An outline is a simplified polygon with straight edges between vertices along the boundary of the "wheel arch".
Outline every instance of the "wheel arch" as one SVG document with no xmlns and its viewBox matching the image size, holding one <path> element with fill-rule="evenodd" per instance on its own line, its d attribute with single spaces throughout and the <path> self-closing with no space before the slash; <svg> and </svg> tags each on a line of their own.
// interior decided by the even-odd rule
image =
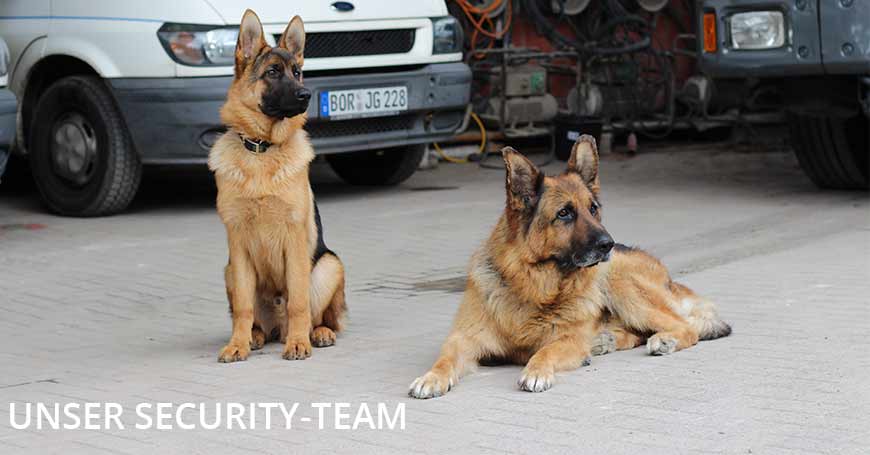
<svg viewBox="0 0 870 455">
<path fill-rule="evenodd" d="M 19 110 L 19 122 L 17 146 L 21 152 L 26 153 L 29 137 L 33 113 L 40 96 L 51 84 L 64 77 L 80 75 L 102 76 L 91 64 L 77 57 L 65 54 L 53 54 L 45 56 L 33 65 L 28 74 L 21 99 Z"/>
</svg>

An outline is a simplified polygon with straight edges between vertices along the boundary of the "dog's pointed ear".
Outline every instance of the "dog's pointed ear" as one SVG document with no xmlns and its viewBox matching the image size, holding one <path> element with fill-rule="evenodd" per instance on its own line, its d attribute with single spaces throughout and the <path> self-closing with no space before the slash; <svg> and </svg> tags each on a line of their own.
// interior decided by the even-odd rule
<svg viewBox="0 0 870 455">
<path fill-rule="evenodd" d="M 280 39 L 279 46 L 289 50 L 299 61 L 303 56 L 305 41 L 305 35 L 304 24 L 302 20 L 299 16 L 294 16 L 287 26 Z"/>
<path fill-rule="evenodd" d="M 252 59 L 257 56 L 261 49 L 267 45 L 264 36 L 264 32 L 259 18 L 252 10 L 247 9 L 244 14 L 240 25 L 239 34 L 235 54 L 235 64 L 238 77 L 242 73 L 246 64 Z"/>
<path fill-rule="evenodd" d="M 600 188 L 598 175 L 599 159 L 597 147 L 594 137 L 587 135 L 583 135 L 578 138 L 573 147 L 568 163 L 567 171 L 579 174 L 583 181 L 592 192 L 597 194 Z"/>
<path fill-rule="evenodd" d="M 510 208 L 516 210 L 524 210 L 532 207 L 537 203 L 540 187 L 543 180 L 543 175 L 532 162 L 514 149 L 510 147 L 504 147 L 502 153 L 506 170 L 506 181 L 507 203 Z"/>
</svg>

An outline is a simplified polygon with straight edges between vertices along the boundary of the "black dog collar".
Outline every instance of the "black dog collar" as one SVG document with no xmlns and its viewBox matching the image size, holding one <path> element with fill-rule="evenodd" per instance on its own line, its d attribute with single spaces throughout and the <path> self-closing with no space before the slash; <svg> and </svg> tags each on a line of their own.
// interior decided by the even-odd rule
<svg viewBox="0 0 870 455">
<path fill-rule="evenodd" d="M 259 153 L 257 154 L 265 153 L 272 144 L 268 141 L 251 139 L 245 137 L 239 134 L 239 136 L 243 143 L 246 149 L 254 153 Z"/>
</svg>

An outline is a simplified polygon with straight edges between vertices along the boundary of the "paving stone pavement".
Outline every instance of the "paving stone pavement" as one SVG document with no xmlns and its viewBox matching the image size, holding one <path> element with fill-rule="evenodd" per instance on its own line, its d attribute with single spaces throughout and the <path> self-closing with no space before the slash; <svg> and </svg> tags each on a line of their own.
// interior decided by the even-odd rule
<svg viewBox="0 0 870 455">
<path fill-rule="evenodd" d="M 310 360 L 291 362 L 280 359 L 281 345 L 271 344 L 242 363 L 218 364 L 215 357 L 231 332 L 221 273 L 227 257 L 224 230 L 215 213 L 209 176 L 201 170 L 149 177 L 130 213 L 104 219 L 65 219 L 45 214 L 32 190 L 0 189 L 0 328 L 0 453 L 127 454 L 203 453 L 446 453 L 559 453 L 870 454 L 870 202 L 866 194 L 817 191 L 802 175 L 791 155 L 777 150 L 735 151 L 719 144 L 671 147 L 629 159 L 611 154 L 602 159 L 604 221 L 616 241 L 643 247 L 660 256 L 680 280 L 717 301 L 734 334 L 663 358 L 648 357 L 642 348 L 595 358 L 590 366 L 558 375 L 555 388 L 536 395 L 517 390 L 518 366 L 482 367 L 443 398 L 416 402 L 406 396 L 407 385 L 433 363 L 459 301 L 466 261 L 496 220 L 504 200 L 502 172 L 465 165 L 445 165 L 418 174 L 396 189 L 347 188 L 318 165 L 313 176 L 329 245 L 343 257 L 348 271 L 349 325 L 334 347 L 315 350 Z M 311 422 L 293 421 L 293 428 L 136 430 L 135 405 L 142 403 L 204 403 L 209 418 L 215 418 L 214 403 L 300 403 L 299 414 L 312 417 Z M 10 417 L 23 419 L 25 402 L 61 403 L 112 402 L 122 405 L 124 429 L 77 430 L 13 429 Z M 405 405 L 405 430 L 335 429 L 331 411 L 320 430 L 311 404 L 347 402 L 353 415 L 364 404 Z M 558 163 L 546 167 L 551 172 L 561 171 Z"/>
</svg>

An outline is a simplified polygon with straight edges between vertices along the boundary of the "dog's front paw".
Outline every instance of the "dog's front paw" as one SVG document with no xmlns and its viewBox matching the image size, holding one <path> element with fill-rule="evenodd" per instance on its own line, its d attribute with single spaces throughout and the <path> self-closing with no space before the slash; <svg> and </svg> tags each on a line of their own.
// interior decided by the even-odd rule
<svg viewBox="0 0 870 455">
<path fill-rule="evenodd" d="M 530 392 L 542 392 L 551 388 L 554 382 L 555 374 L 551 371 L 547 371 L 542 369 L 526 367 L 523 371 L 522 375 L 518 381 L 519 389 Z"/>
<path fill-rule="evenodd" d="M 590 352 L 593 355 L 604 355 L 613 352 L 617 350 L 616 342 L 616 338 L 612 332 L 605 330 L 593 338 Z"/>
<path fill-rule="evenodd" d="M 300 339 L 288 339 L 285 345 L 282 357 L 286 360 L 304 360 L 311 356 L 312 346 L 310 340 L 306 338 Z"/>
<path fill-rule="evenodd" d="M 326 347 L 334 345 L 336 339 L 336 335 L 333 330 L 325 326 L 319 326 L 313 330 L 311 337 L 312 344 L 316 347 Z"/>
<path fill-rule="evenodd" d="M 251 342 L 237 342 L 233 340 L 228 343 L 220 352 L 217 360 L 222 363 L 229 363 L 237 361 L 244 361 L 249 357 Z"/>
<path fill-rule="evenodd" d="M 673 336 L 656 334 L 648 339 L 647 344 L 647 350 L 650 355 L 658 356 L 670 354 L 676 351 L 678 341 Z"/>
<path fill-rule="evenodd" d="M 419 377 L 413 381 L 409 388 L 409 396 L 420 399 L 425 399 L 438 397 L 447 393 L 454 386 L 454 380 L 449 377 L 440 375 L 434 372 L 430 371 L 423 376 Z"/>
</svg>

